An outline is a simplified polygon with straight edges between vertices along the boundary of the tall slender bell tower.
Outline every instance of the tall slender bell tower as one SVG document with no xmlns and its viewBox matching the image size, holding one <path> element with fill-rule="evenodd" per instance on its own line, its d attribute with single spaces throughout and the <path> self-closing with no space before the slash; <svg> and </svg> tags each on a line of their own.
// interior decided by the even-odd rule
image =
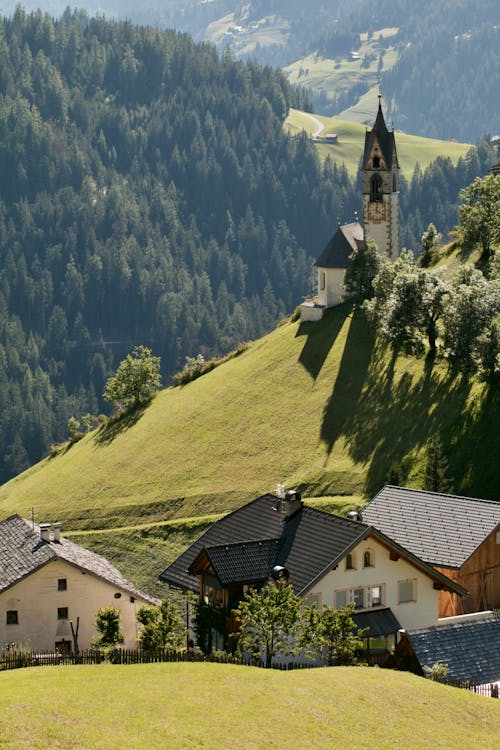
<svg viewBox="0 0 500 750">
<path fill-rule="evenodd" d="M 399 166 L 397 156 L 394 132 L 389 132 L 386 126 L 381 107 L 381 97 L 379 93 L 379 103 L 377 116 L 373 128 L 366 132 L 362 171 L 363 210 L 365 239 L 374 241 L 380 253 L 386 254 L 393 262 L 399 256 L 398 231 Z"/>
</svg>

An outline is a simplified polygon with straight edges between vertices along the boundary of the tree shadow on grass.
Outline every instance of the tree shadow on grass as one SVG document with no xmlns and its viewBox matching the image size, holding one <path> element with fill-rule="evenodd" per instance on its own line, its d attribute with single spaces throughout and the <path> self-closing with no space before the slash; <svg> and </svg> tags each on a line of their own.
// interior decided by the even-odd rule
<svg viewBox="0 0 500 750">
<path fill-rule="evenodd" d="M 356 413 L 358 403 L 365 384 L 374 348 L 374 335 L 361 311 L 355 310 L 353 314 L 338 373 L 332 393 L 324 410 L 321 431 L 321 438 L 327 445 L 330 454 L 337 440 L 343 435 L 349 435 L 353 418 Z"/>
<path fill-rule="evenodd" d="M 314 380 L 316 380 L 333 345 L 352 308 L 348 303 L 326 311 L 320 322 L 301 322 L 295 336 L 305 336 L 306 338 L 303 348 L 299 357 L 299 361 L 308 372 Z"/>
<path fill-rule="evenodd" d="M 114 439 L 134 426 L 139 421 L 152 401 L 150 400 L 140 404 L 136 407 L 111 418 L 99 430 L 95 438 L 97 445 L 108 445 L 112 443 Z"/>
</svg>

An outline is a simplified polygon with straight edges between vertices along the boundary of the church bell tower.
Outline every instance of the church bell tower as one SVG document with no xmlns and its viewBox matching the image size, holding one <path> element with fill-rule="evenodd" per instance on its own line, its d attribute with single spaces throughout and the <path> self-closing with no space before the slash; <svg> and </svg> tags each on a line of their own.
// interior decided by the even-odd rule
<svg viewBox="0 0 500 750">
<path fill-rule="evenodd" d="M 365 240 L 374 240 L 380 253 L 387 255 L 394 262 L 399 255 L 398 224 L 399 168 L 397 156 L 394 132 L 389 132 L 386 126 L 381 107 L 381 96 L 379 95 L 378 113 L 372 130 L 366 132 L 362 171 L 363 215 L 364 220 Z"/>
</svg>

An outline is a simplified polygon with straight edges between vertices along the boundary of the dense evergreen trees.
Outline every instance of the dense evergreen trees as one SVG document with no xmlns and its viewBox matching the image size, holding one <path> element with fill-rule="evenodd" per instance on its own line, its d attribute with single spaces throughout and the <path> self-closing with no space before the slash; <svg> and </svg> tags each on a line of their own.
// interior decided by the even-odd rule
<svg viewBox="0 0 500 750">
<path fill-rule="evenodd" d="M 331 230 L 331 216 L 352 215 L 358 198 L 345 170 L 329 164 L 322 169 L 306 136 L 292 139 L 281 132 L 291 99 L 290 89 L 281 72 L 219 56 L 210 44 L 195 45 L 188 35 L 148 29 L 67 12 L 60 21 L 17 9 L 11 18 L 0 20 L 0 399 L 3 415 L 0 431 L 0 479 L 5 479 L 45 453 L 51 440 L 63 438 L 68 418 L 101 408 L 98 397 L 115 362 L 135 344 L 149 345 L 162 360 L 165 376 L 179 368 L 188 354 L 217 354 L 268 329 L 310 290 L 312 271 L 310 253 L 322 246 Z"/>
</svg>

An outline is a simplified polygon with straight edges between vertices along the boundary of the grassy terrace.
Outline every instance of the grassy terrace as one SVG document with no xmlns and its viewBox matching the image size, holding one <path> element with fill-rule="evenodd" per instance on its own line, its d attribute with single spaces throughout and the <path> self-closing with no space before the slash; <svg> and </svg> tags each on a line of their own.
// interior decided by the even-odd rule
<svg viewBox="0 0 500 750">
<path fill-rule="evenodd" d="M 357 173 L 364 145 L 365 125 L 337 117 L 331 118 L 318 115 L 313 115 L 326 126 L 322 134 L 333 133 L 338 134 L 338 144 L 317 143 L 316 147 L 322 159 L 328 156 L 334 161 L 345 164 L 352 176 Z M 450 157 L 454 163 L 468 152 L 469 145 L 420 137 L 398 132 L 396 136 L 398 156 L 404 176 L 410 180 L 417 161 L 423 170 L 439 156 Z M 298 133 L 304 130 L 310 134 L 317 129 L 313 122 L 302 112 L 291 109 L 284 126 L 292 133 Z M 373 123 L 377 110 L 378 102 L 375 90 L 371 90 L 371 98 L 357 104 L 364 111 L 369 111 L 368 120 Z"/>
<path fill-rule="evenodd" d="M 397 748 L 470 750 L 473 746 L 485 750 L 497 748 L 500 702 L 441 685 L 408 674 L 365 668 L 330 668 L 291 672 L 265 671 L 250 667 L 209 664 L 155 664 L 126 666 L 111 665 L 34 668 L 0 673 L 2 708 L 0 715 L 0 746 L 6 750 L 33 750 L 46 747 L 82 750 L 197 748 L 208 750 L 293 747 L 298 748 L 373 748 L 393 750 Z"/>
</svg>

